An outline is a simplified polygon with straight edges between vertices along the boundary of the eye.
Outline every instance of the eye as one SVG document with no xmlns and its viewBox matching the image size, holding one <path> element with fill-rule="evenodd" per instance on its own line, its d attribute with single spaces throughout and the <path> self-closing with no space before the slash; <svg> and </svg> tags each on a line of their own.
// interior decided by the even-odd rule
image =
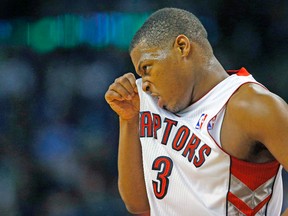
<svg viewBox="0 0 288 216">
<path fill-rule="evenodd" d="M 143 74 L 146 75 L 148 74 L 151 66 L 147 65 L 143 65 L 142 70 L 143 70 Z"/>
</svg>

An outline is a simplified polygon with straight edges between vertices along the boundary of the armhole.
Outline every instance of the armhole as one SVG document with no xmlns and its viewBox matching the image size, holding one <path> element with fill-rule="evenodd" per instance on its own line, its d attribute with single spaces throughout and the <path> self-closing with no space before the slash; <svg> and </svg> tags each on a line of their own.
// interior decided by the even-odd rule
<svg viewBox="0 0 288 216">
<path fill-rule="evenodd" d="M 221 137 L 221 131 L 224 118 L 226 110 L 226 106 L 224 106 L 214 118 L 216 118 L 214 122 L 214 126 L 212 130 L 209 132 L 211 137 L 212 137 L 218 146 L 222 148 Z"/>
</svg>

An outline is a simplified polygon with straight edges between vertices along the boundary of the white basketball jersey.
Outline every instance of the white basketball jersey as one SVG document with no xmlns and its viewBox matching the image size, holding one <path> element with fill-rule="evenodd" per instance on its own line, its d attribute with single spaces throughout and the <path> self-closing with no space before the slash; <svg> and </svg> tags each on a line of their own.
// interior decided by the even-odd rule
<svg viewBox="0 0 288 216">
<path fill-rule="evenodd" d="M 282 167 L 277 161 L 261 164 L 251 163 L 239 160 L 231 156 L 224 151 L 211 133 L 216 128 L 220 128 L 223 120 L 223 112 L 230 97 L 242 84 L 251 82 L 256 83 L 255 79 L 243 68 L 236 74 L 230 76 L 216 86 L 198 101 L 176 115 L 157 106 L 157 99 L 142 91 L 142 79 L 137 79 L 137 84 L 140 100 L 140 113 L 139 132 L 142 149 L 145 181 L 150 207 L 151 216 L 213 216 L 235 215 L 280 216 L 283 194 L 281 172 Z M 216 134 L 220 138 L 220 129 Z"/>
</svg>

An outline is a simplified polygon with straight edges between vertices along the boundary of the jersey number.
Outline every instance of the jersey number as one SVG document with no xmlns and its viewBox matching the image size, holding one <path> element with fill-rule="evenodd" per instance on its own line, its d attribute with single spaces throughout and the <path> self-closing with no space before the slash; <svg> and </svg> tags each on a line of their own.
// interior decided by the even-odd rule
<svg viewBox="0 0 288 216">
<path fill-rule="evenodd" d="M 154 160 L 152 167 L 153 170 L 158 171 L 157 180 L 159 181 L 152 181 L 154 193 L 157 198 L 159 199 L 163 199 L 167 193 L 168 188 L 169 184 L 169 178 L 168 178 L 171 174 L 171 173 L 173 166 L 173 162 L 169 157 L 161 156 Z"/>
</svg>

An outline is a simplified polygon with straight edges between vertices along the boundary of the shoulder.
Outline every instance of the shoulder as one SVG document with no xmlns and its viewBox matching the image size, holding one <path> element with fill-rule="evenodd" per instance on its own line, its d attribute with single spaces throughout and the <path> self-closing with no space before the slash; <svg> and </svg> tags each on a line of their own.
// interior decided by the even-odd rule
<svg viewBox="0 0 288 216">
<path fill-rule="evenodd" d="M 233 94 L 228 103 L 229 110 L 233 110 L 240 115 L 252 115 L 256 117 L 260 117 L 263 116 L 267 117 L 271 115 L 275 112 L 284 112 L 287 116 L 287 105 L 285 101 L 281 98 L 275 94 L 271 92 L 264 87 L 259 84 L 255 83 L 248 83 L 243 85 Z"/>
<path fill-rule="evenodd" d="M 227 105 L 227 110 L 229 110 L 230 114 L 234 121 L 234 123 L 238 124 L 242 129 L 241 130 L 251 136 L 251 140 L 260 141 L 263 143 L 265 134 L 264 133 L 271 135 L 272 131 L 281 128 L 281 124 L 286 130 L 288 125 L 288 107 L 286 102 L 281 98 L 275 94 L 271 92 L 264 87 L 256 83 L 249 83 L 241 86 L 230 99 Z"/>
</svg>

